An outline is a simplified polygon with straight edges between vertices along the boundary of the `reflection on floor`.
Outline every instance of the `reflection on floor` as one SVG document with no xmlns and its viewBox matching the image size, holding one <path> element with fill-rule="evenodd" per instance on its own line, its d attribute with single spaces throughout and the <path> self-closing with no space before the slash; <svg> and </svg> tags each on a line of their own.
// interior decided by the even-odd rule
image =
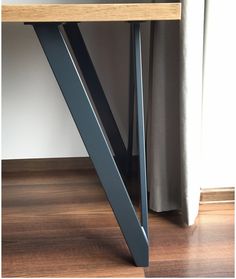
<svg viewBox="0 0 236 279">
<path fill-rule="evenodd" d="M 9 173 L 3 176 L 3 250 L 2 269 L 3 277 L 160 277 L 234 277 L 234 204 L 201 205 L 199 216 L 195 226 L 189 227 L 181 226 L 180 217 L 176 212 L 159 214 L 153 212 L 149 212 L 150 224 L 150 266 L 146 268 L 135 267 L 129 252 L 95 172 L 91 170 L 81 171 L 61 171 Z"/>
</svg>

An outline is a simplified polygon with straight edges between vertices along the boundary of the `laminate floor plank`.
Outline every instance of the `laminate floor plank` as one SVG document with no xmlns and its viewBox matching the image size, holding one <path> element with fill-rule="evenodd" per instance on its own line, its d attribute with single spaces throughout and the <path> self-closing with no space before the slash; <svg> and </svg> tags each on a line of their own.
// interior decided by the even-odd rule
<svg viewBox="0 0 236 279">
<path fill-rule="evenodd" d="M 234 277 L 234 204 L 201 205 L 199 216 L 195 225 L 191 227 L 181 226 L 181 215 L 176 212 L 160 213 L 149 212 L 150 234 L 150 266 L 146 268 L 135 267 L 133 261 L 98 178 L 93 170 L 77 171 L 20 172 L 3 174 L 2 203 L 2 253 L 2 277 L 161 277 Z"/>
<path fill-rule="evenodd" d="M 67 171 L 52 173 L 34 173 L 8 174 L 3 176 L 3 276 L 8 277 L 144 277 L 144 270 L 133 266 L 132 259 L 104 192 L 94 171 L 87 170 L 80 173 Z"/>
<path fill-rule="evenodd" d="M 195 225 L 190 227 L 181 226 L 181 216 L 174 212 L 163 214 L 159 214 L 153 213 L 149 215 L 150 221 L 150 266 L 144 270 L 147 277 L 234 277 L 234 208 L 233 204 L 225 204 L 213 205 L 201 205 L 199 215 Z"/>
</svg>

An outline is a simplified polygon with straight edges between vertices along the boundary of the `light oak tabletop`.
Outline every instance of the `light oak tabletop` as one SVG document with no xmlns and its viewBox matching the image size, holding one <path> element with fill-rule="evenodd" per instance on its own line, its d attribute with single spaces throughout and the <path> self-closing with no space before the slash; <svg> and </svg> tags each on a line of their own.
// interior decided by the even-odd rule
<svg viewBox="0 0 236 279">
<path fill-rule="evenodd" d="M 135 4 L 20 4 L 2 5 L 2 22 L 96 22 L 119 21 L 142 21 L 165 20 L 181 20 L 181 3 L 137 3 Z"/>
</svg>

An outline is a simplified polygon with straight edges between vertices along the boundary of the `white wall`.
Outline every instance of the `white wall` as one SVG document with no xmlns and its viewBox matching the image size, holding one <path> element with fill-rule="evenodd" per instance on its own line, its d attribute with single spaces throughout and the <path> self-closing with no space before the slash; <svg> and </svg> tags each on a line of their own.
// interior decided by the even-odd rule
<svg viewBox="0 0 236 279">
<path fill-rule="evenodd" d="M 3 34 L 2 57 L 2 136 L 2 154 L 4 159 L 47 157 L 62 157 L 87 156 L 87 153 L 57 84 L 36 36 L 31 26 L 25 26 L 22 24 L 4 24 L 2 30 Z M 109 100 L 113 105 L 113 110 L 119 126 L 124 137 L 125 137 L 127 110 L 127 99 L 128 85 L 127 81 L 128 71 L 128 40 L 128 31 L 127 24 L 116 24 L 110 25 L 100 24 L 96 26 L 89 24 L 82 29 L 87 29 L 86 38 L 89 44 L 96 65 Z M 108 42 L 108 36 L 110 39 L 109 46 L 105 47 Z M 117 113 L 121 108 L 122 114 Z M 119 34 L 123 34 L 121 39 Z"/>
<path fill-rule="evenodd" d="M 203 111 L 203 140 L 202 144 L 203 150 L 203 178 L 202 185 L 207 188 L 214 187 L 235 186 L 236 182 L 236 117 L 236 48 L 236 38 L 235 34 L 236 20 L 235 14 L 236 8 L 236 0 L 207 0 L 207 16 L 206 29 L 205 52 L 204 84 Z"/>
</svg>

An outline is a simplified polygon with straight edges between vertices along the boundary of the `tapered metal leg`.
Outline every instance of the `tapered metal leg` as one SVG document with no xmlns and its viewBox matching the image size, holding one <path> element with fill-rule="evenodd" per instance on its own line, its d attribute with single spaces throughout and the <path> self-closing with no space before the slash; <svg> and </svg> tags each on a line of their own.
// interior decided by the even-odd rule
<svg viewBox="0 0 236 279">
<path fill-rule="evenodd" d="M 101 84 L 98 78 L 95 68 L 91 59 L 79 28 L 77 23 L 67 23 L 63 25 L 63 26 L 70 43 L 70 45 L 74 53 L 74 54 L 89 90 L 98 114 L 101 120 L 106 133 L 111 145 L 114 152 L 114 157 L 120 171 L 124 174 L 126 173 L 127 152 L 125 145 L 121 136 L 117 125 L 112 113 L 104 92 Z"/>
<path fill-rule="evenodd" d="M 75 65 L 69 50 L 63 37 L 57 25 L 52 23 L 34 23 L 33 25 L 40 42 L 55 76 L 78 129 L 88 152 L 92 160 L 115 215 L 130 251 L 137 266 L 148 266 L 148 241 L 146 233 L 140 223 L 138 219 L 113 156 L 112 151 L 108 143 L 100 123 L 97 117 L 93 107 L 90 101 L 84 85 Z"/>
<path fill-rule="evenodd" d="M 130 25 L 130 63 L 129 68 L 130 66 L 129 73 L 129 102 L 128 107 L 129 105 L 128 115 L 129 119 L 128 120 L 129 124 L 128 129 L 128 142 L 127 155 L 128 153 L 127 167 L 128 175 L 131 175 L 132 170 L 133 154 L 133 142 L 134 124 L 133 126 L 134 120 L 134 92 L 135 88 L 134 81 L 135 83 L 134 76 L 134 36 L 133 27 L 134 26 Z"/>
<path fill-rule="evenodd" d="M 137 112 L 138 132 L 138 136 L 139 158 L 140 182 L 141 190 L 141 223 L 147 235 L 148 235 L 148 216 L 147 193 L 147 187 L 146 164 L 146 155 L 145 136 L 144 113 L 143 87 L 142 66 L 141 38 L 140 23 L 132 23 L 134 39 L 134 54 L 135 76 L 135 90 L 137 102 Z"/>
</svg>

